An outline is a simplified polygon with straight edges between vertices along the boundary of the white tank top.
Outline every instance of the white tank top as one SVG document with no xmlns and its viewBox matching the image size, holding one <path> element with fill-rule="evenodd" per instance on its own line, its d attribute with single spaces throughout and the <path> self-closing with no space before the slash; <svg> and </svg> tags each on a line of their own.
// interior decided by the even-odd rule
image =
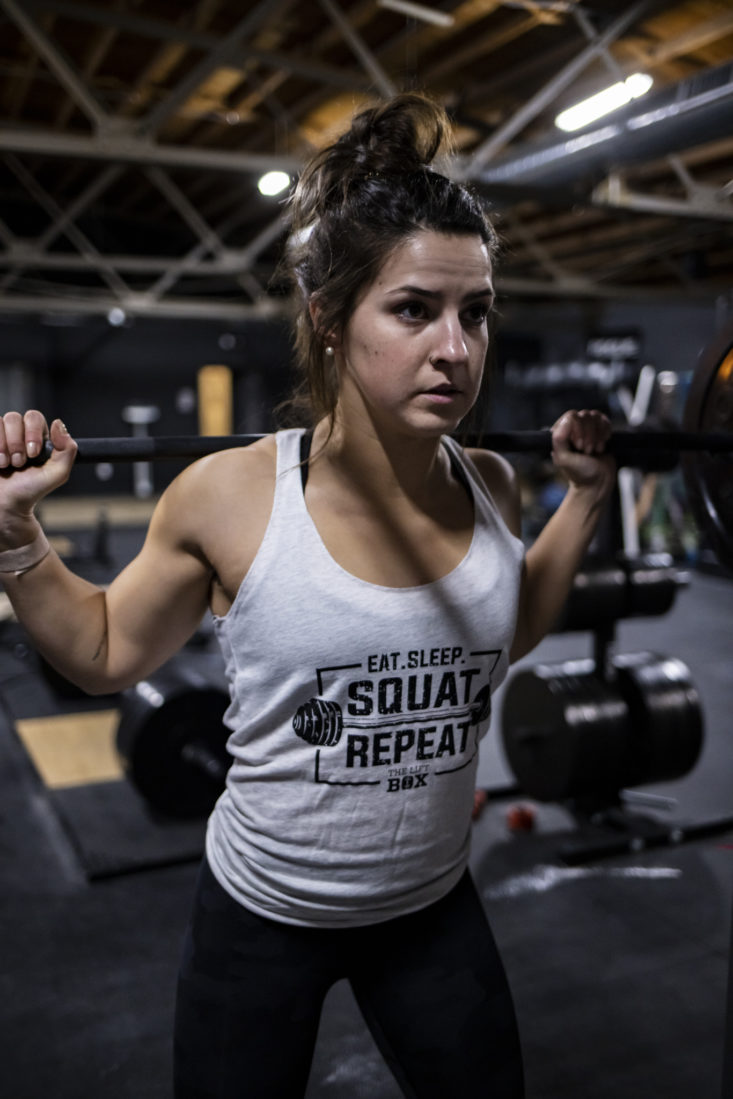
<svg viewBox="0 0 733 1099">
<path fill-rule="evenodd" d="M 232 700 L 225 717 L 233 763 L 207 829 L 207 856 L 216 878 L 236 900 L 260 915 L 300 926 L 345 927 L 382 921 L 420 908 L 442 897 L 458 881 L 467 864 L 479 742 L 489 727 L 491 694 L 507 673 L 508 653 L 515 629 L 524 544 L 507 529 L 473 463 L 450 437 L 442 440 L 453 462 L 463 469 L 474 503 L 474 532 L 467 555 L 448 575 L 429 584 L 395 589 L 363 581 L 341 568 L 329 554 L 305 506 L 300 463 L 300 428 L 277 434 L 277 475 L 273 509 L 261 546 L 226 616 L 215 616 L 214 625 L 226 662 Z"/>
</svg>

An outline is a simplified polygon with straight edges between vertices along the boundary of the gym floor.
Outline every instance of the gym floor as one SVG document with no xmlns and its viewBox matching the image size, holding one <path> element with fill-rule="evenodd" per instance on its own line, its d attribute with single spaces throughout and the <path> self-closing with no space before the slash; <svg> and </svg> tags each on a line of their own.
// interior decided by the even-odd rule
<svg viewBox="0 0 733 1099">
<path fill-rule="evenodd" d="M 694 571 L 668 615 L 619 623 L 616 652 L 654 651 L 685 661 L 702 698 L 706 730 L 702 754 L 692 772 L 672 783 L 650 785 L 650 805 L 633 790 L 626 814 L 683 829 L 683 842 L 650 844 L 640 851 L 567 859 L 568 844 L 595 841 L 599 833 L 561 805 L 541 803 L 512 791 L 497 727 L 484 743 L 479 779 L 494 795 L 474 827 L 472 866 L 513 985 L 524 1049 L 528 1099 L 721 1099 L 733 893 L 733 737 L 729 734 L 733 686 L 730 674 L 730 627 L 733 620 L 733 583 L 721 574 Z M 189 907 L 203 825 L 198 822 L 176 833 L 175 854 L 146 857 L 147 832 L 121 837 L 136 849 L 125 871 L 89 873 L 79 845 L 18 732 L 17 717 L 96 712 L 104 702 L 55 695 L 11 622 L 2 625 L 0 767 L 0 1089 L 14 1099 L 167 1099 L 173 995 L 179 949 Z M 336 985 L 327 1001 L 307 1099 L 398 1099 L 399 1093 L 366 1033 L 346 985 Z M 115 799 L 123 783 L 96 783 L 82 844 L 115 847 L 115 833 L 132 827 Z M 523 664 L 590 656 L 588 634 L 551 635 Z M 122 563 L 141 532 L 132 523 L 112 530 L 108 546 L 115 567 Z M 506 811 L 521 803 L 535 811 L 532 831 L 510 831 Z M 68 531 L 83 562 L 93 550 L 94 531 Z M 87 560 L 90 575 L 103 567 Z"/>
</svg>

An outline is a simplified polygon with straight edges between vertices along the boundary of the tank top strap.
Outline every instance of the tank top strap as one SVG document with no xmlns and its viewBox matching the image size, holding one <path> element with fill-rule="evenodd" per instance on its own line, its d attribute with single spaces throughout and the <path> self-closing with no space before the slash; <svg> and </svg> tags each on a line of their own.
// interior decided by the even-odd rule
<svg viewBox="0 0 733 1099">
<path fill-rule="evenodd" d="M 464 449 L 453 437 L 443 435 L 443 442 L 446 448 L 455 474 L 477 500 L 490 502 L 493 510 L 493 501 L 486 485 L 476 466 Z"/>
<path fill-rule="evenodd" d="M 279 506 L 281 501 L 291 507 L 297 498 L 302 498 L 302 490 L 304 486 L 304 468 L 306 479 L 309 448 L 309 432 L 302 428 L 280 430 L 276 433 L 277 453 L 275 507 Z"/>
<path fill-rule="evenodd" d="M 301 483 L 303 491 L 305 491 L 309 474 L 309 463 L 313 434 L 312 430 L 305 429 L 300 436 L 299 449 L 299 455 L 301 474 Z M 468 476 L 459 456 L 459 451 L 450 446 L 446 446 L 449 459 L 454 474 L 469 494 L 472 495 L 471 488 Z"/>
</svg>

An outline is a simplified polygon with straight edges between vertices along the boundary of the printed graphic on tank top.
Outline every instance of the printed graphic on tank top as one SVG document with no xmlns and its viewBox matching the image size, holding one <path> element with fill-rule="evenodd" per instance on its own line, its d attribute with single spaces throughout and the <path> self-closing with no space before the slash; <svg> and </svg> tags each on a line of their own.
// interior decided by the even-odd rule
<svg viewBox="0 0 733 1099">
<path fill-rule="evenodd" d="M 391 792 L 426 786 L 428 775 L 442 776 L 470 765 L 478 750 L 479 730 L 491 715 L 491 677 L 501 655 L 500 650 L 464 652 L 461 646 L 446 645 L 440 648 L 372 653 L 362 663 L 315 669 L 319 695 L 300 705 L 292 720 L 295 733 L 315 748 L 313 782 L 343 785 L 387 785 Z"/>
<path fill-rule="evenodd" d="M 347 926 L 391 918 L 437 900 L 458 881 L 467 863 L 479 742 L 489 728 L 492 694 L 506 674 L 515 625 L 523 544 L 508 531 L 472 463 L 450 438 L 443 442 L 474 501 L 474 532 L 467 555 L 446 577 L 412 588 L 390 588 L 363 581 L 344 570 L 329 554 L 305 506 L 300 460 L 301 430 L 278 433 L 278 470 L 273 510 L 260 550 L 228 614 L 213 621 L 226 660 L 232 701 L 225 717 L 233 762 L 225 790 L 208 824 L 207 853 L 214 873 L 231 894 L 257 913 L 293 923 L 320 926 Z"/>
</svg>

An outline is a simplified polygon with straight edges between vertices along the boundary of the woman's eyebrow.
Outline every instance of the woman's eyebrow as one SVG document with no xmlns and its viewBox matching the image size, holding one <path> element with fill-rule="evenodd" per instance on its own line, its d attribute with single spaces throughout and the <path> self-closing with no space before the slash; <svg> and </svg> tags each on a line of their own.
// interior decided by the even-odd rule
<svg viewBox="0 0 733 1099">
<path fill-rule="evenodd" d="M 464 300 L 469 301 L 471 300 L 484 299 L 488 298 L 493 303 L 495 296 L 495 292 L 493 286 L 489 286 L 475 291 L 469 292 L 465 295 Z"/>
<path fill-rule="evenodd" d="M 442 291 L 434 291 L 409 284 L 393 288 L 389 293 L 397 294 L 400 293 L 408 293 L 418 295 L 433 300 L 437 300 L 444 296 Z M 487 286 L 472 290 L 467 292 L 463 297 L 464 301 L 472 300 L 482 298 L 489 298 L 493 300 L 495 294 L 492 286 Z"/>
</svg>

